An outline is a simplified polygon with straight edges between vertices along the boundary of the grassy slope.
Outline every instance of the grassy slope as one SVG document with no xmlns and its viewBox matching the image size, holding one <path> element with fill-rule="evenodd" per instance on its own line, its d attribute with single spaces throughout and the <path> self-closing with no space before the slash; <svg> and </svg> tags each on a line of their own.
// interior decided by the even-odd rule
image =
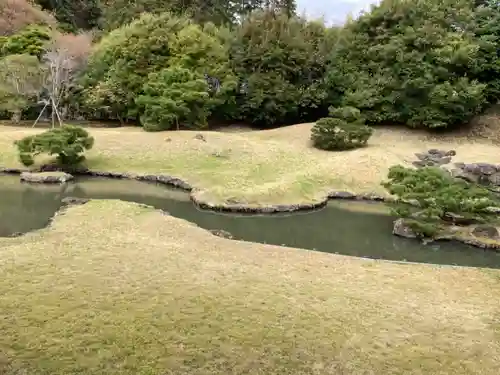
<svg viewBox="0 0 500 375">
<path fill-rule="evenodd" d="M 205 132 L 206 142 L 194 139 L 194 132 L 146 133 L 137 128 L 113 129 L 92 129 L 91 133 L 96 139 L 95 149 L 88 154 L 89 165 L 92 169 L 144 173 L 164 173 L 180 177 L 204 190 L 199 193 L 201 198 L 212 203 L 217 203 L 231 198 L 248 204 L 277 203 L 296 203 L 318 201 L 331 188 L 350 190 L 357 192 L 374 192 L 383 193 L 380 183 L 390 166 L 399 163 L 409 163 L 415 159 L 413 154 L 433 147 L 457 150 L 458 154 L 455 161 L 500 163 L 500 147 L 483 143 L 475 144 L 466 139 L 459 141 L 436 141 L 412 132 L 378 129 L 371 140 L 369 148 L 339 153 L 330 153 L 312 149 L 309 144 L 310 124 L 303 124 L 282 129 L 248 133 L 227 133 Z M 33 129 L 0 127 L 0 166 L 18 166 L 12 141 L 32 133 Z M 213 153 L 219 153 L 222 157 L 215 157 Z"/>
<path fill-rule="evenodd" d="M 253 374 L 346 374 L 500 374 L 500 273 L 496 271 L 376 262 L 321 253 L 224 240 L 181 220 L 133 205 L 115 201 L 97 201 L 73 208 L 57 220 L 52 228 L 15 239 L 0 239 L 0 375 L 39 374 Z M 312 201 L 331 187 L 361 191 L 376 191 L 390 164 L 414 160 L 413 153 L 432 147 L 457 149 L 456 161 L 498 161 L 499 147 L 483 144 L 433 142 L 419 135 L 379 130 L 368 148 L 346 153 L 325 153 L 307 147 L 308 124 L 289 128 L 248 134 L 205 133 L 208 143 L 194 140 L 191 132 L 145 134 L 137 129 L 91 130 L 96 139 L 96 149 L 88 156 L 91 168 L 106 170 L 163 173 L 179 176 L 202 188 L 207 199 L 217 201 L 233 197 L 255 203 Z M 0 127 L 0 166 L 17 166 L 12 142 L 33 130 Z M 228 158 L 212 157 L 217 150 Z"/>
<path fill-rule="evenodd" d="M 215 236 L 189 223 L 143 207 L 116 201 L 92 201 L 86 205 L 73 207 L 64 215 L 58 216 L 52 228 L 14 239 L 1 239 L 0 277 L 0 374 L 116 374 L 125 375 L 174 374 L 178 375 L 233 374 L 299 375 L 306 374 L 466 374 L 497 375 L 500 371 L 500 273 L 488 270 L 396 264 L 226 240 Z"/>
</svg>

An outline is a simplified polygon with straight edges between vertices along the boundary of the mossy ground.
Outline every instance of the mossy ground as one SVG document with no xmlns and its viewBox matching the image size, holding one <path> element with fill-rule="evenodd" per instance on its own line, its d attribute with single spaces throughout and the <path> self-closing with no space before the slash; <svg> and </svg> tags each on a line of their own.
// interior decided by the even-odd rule
<svg viewBox="0 0 500 375">
<path fill-rule="evenodd" d="M 264 374 L 497 374 L 500 369 L 500 275 L 497 271 L 423 265 L 404 265 L 221 239 L 189 223 L 134 204 L 111 201 L 95 201 L 74 207 L 57 217 L 52 227 L 17 238 L 1 239 L 0 280 L 1 305 L 0 314 L 0 373 L 10 375 L 23 373 L 34 374 Z"/>
<path fill-rule="evenodd" d="M 330 189 L 347 190 L 359 193 L 370 192 L 384 194 L 385 190 L 379 184 L 386 176 L 389 167 L 397 163 L 408 164 L 415 160 L 414 153 L 433 148 L 455 149 L 457 153 L 454 161 L 479 162 L 500 162 L 500 147 L 483 142 L 475 142 L 466 138 L 440 140 L 410 131 L 378 128 L 366 148 L 342 152 L 329 152 L 313 149 L 309 140 L 311 124 L 301 124 L 294 126 L 273 130 L 250 132 L 200 132 L 206 138 L 206 142 L 194 138 L 196 133 L 188 131 L 155 133 L 146 133 L 139 128 L 91 129 L 91 135 L 95 137 L 95 147 L 87 155 L 87 164 L 92 169 L 97 170 L 123 172 L 169 174 L 183 179 L 200 189 L 198 197 L 210 203 L 221 203 L 230 199 L 251 205 L 278 203 L 295 204 L 321 201 Z M 11 167 L 19 166 L 15 148 L 11 145 L 14 140 L 41 130 L 1 126 L 0 131 L 0 166 Z"/>
<path fill-rule="evenodd" d="M 97 200 L 70 209 L 58 216 L 50 228 L 15 238 L 0 238 L 0 375 L 37 374 L 116 374 L 125 375 L 174 374 L 179 375 L 234 374 L 269 375 L 370 374 L 497 375 L 500 371 L 500 272 L 493 270 L 392 263 L 222 239 L 190 223 L 138 205 L 112 200 Z M 498 146 L 433 141 L 418 135 L 379 130 L 367 148 L 344 153 L 324 153 L 308 147 L 308 124 L 289 128 L 251 133 L 204 133 L 207 143 L 193 139 L 194 133 L 144 133 L 137 129 L 92 129 L 97 144 L 87 160 L 92 169 L 144 173 L 168 173 L 182 178 L 203 189 L 202 194 L 215 201 L 236 197 L 253 203 L 303 202 L 318 199 L 330 188 L 369 191 L 377 190 L 390 165 L 413 160 L 413 153 L 434 147 L 458 150 L 457 161 L 498 162 Z M 18 167 L 12 141 L 33 132 L 29 129 L 0 128 L 0 166 Z M 211 156 L 214 151 L 227 157 Z"/>
</svg>

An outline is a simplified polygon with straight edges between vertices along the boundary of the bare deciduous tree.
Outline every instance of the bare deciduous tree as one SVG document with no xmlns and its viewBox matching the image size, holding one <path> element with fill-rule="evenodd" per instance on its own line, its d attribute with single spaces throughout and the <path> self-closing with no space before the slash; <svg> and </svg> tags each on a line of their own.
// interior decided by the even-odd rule
<svg viewBox="0 0 500 375">
<path fill-rule="evenodd" d="M 39 24 L 55 25 L 56 22 L 54 17 L 48 13 L 43 11 L 37 6 L 30 1 L 26 0 L 0 0 L 0 36 L 6 36 L 11 35 L 19 31 L 25 27 L 32 24 Z"/>
<path fill-rule="evenodd" d="M 43 89 L 45 96 L 42 102 L 44 106 L 33 126 L 35 126 L 47 107 L 52 108 L 52 126 L 55 126 L 56 121 L 61 125 L 64 118 L 67 112 L 66 100 L 75 86 L 76 79 L 86 64 L 87 58 L 90 51 L 92 39 L 89 34 L 55 34 L 52 40 L 47 47 L 47 51 L 43 56 L 43 62 L 46 68 L 46 78 Z"/>
</svg>

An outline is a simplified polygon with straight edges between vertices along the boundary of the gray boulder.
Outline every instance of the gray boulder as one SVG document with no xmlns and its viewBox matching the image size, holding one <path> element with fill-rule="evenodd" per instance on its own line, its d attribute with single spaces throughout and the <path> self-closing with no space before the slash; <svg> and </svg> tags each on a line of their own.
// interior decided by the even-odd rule
<svg viewBox="0 0 500 375">
<path fill-rule="evenodd" d="M 500 234 L 497 228 L 493 226 L 487 225 L 478 225 L 472 230 L 472 234 L 476 237 L 481 237 L 491 239 L 498 239 L 500 238 Z"/>
<path fill-rule="evenodd" d="M 24 182 L 35 183 L 47 183 L 51 184 L 58 183 L 65 183 L 75 178 L 71 174 L 60 172 L 45 172 L 39 173 L 23 172 L 20 176 L 20 180 Z"/>
<path fill-rule="evenodd" d="M 394 222 L 393 230 L 393 234 L 401 237 L 408 238 L 417 238 L 417 236 L 414 232 L 401 217 Z"/>
</svg>

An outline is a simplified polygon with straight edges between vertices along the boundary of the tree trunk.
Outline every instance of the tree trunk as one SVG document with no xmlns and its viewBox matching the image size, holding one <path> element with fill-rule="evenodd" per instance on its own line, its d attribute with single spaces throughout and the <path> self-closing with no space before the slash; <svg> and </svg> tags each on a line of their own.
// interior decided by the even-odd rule
<svg viewBox="0 0 500 375">
<path fill-rule="evenodd" d="M 56 113 L 54 108 L 52 104 L 51 110 L 52 108 L 51 113 L 51 127 L 53 128 L 55 127 Z"/>
</svg>

